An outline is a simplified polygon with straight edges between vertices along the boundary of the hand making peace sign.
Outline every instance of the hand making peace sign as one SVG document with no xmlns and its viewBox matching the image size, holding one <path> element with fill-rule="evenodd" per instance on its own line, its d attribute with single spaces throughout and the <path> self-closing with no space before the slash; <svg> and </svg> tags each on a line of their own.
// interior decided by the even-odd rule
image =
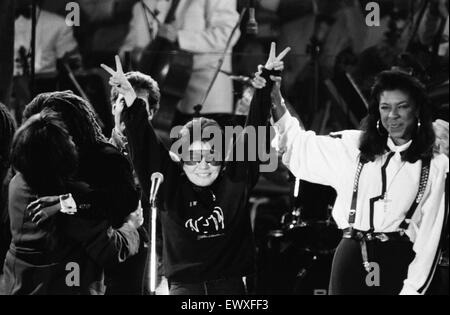
<svg viewBox="0 0 450 315">
<path fill-rule="evenodd" d="M 109 82 L 109 84 L 117 89 L 118 93 L 124 97 L 127 106 L 130 107 L 134 102 L 137 97 L 135 92 L 132 86 L 126 77 L 121 64 L 120 58 L 117 54 L 115 57 L 116 67 L 117 70 L 115 71 L 111 68 L 105 64 L 101 64 L 101 67 L 111 75 Z"/>
<path fill-rule="evenodd" d="M 253 81 L 253 86 L 258 89 L 265 87 L 266 83 L 265 79 L 261 77 L 262 72 L 264 68 L 268 70 L 283 71 L 284 69 L 284 65 L 283 58 L 290 52 L 291 48 L 287 47 L 277 58 L 276 53 L 276 44 L 272 41 L 269 57 L 267 61 L 265 66 L 258 66 L 258 71 L 255 75 L 255 79 Z M 277 82 L 279 85 L 281 81 L 281 77 L 271 76 L 271 80 Z"/>
<path fill-rule="evenodd" d="M 271 48 L 270 52 L 269 57 L 266 63 L 265 68 L 269 70 L 274 70 L 278 71 L 283 69 L 284 67 L 284 62 L 282 61 L 286 55 L 290 52 L 291 48 L 289 47 L 288 47 L 281 52 L 277 57 L 276 54 L 276 43 L 272 42 L 271 44 Z"/>
</svg>

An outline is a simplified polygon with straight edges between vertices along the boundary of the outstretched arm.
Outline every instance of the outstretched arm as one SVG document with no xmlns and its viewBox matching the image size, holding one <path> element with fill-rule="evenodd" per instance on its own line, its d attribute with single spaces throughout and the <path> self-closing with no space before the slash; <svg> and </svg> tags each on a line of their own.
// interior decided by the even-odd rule
<svg viewBox="0 0 450 315">
<path fill-rule="evenodd" d="M 290 50 L 290 48 L 286 48 L 277 58 L 276 53 L 276 45 L 272 42 L 270 54 L 265 66 L 259 66 L 259 70 L 256 74 L 253 84 L 256 89 L 252 99 L 244 131 L 240 135 L 232 148 L 232 154 L 228 154 L 228 160 L 235 158 L 234 163 L 228 163 L 228 166 L 235 172 L 236 176 L 242 176 L 249 171 L 250 182 L 255 184 L 257 180 L 261 163 L 265 163 L 270 162 L 271 158 L 267 151 L 271 149 L 269 143 L 271 136 L 271 131 L 269 123 L 271 103 L 271 92 L 273 86 L 284 67 L 283 59 Z M 244 154 L 244 162 L 239 158 Z M 270 169 L 270 164 L 267 168 Z"/>
<path fill-rule="evenodd" d="M 165 173 L 165 170 L 171 161 L 170 156 L 167 150 L 158 138 L 149 120 L 149 117 L 144 100 L 137 98 L 135 91 L 126 77 L 122 69 L 120 58 L 116 55 L 116 71 L 105 65 L 101 65 L 107 72 L 111 74 L 110 85 L 114 86 L 119 93 L 119 97 L 124 97 L 126 107 L 123 113 L 122 118 L 125 124 L 125 130 L 127 137 L 134 169 L 136 171 L 145 199 L 147 199 L 151 184 L 150 180 L 152 172 L 158 172 Z"/>
</svg>

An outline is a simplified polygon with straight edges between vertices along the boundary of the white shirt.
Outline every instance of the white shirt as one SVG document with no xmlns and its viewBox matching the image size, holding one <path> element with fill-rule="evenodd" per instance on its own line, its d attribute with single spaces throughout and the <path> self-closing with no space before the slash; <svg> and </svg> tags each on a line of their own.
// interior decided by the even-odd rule
<svg viewBox="0 0 450 315">
<path fill-rule="evenodd" d="M 38 20 L 36 28 L 36 45 L 35 70 L 36 74 L 53 73 L 57 71 L 56 63 L 57 59 L 61 58 L 67 53 L 76 50 L 78 46 L 76 41 L 73 36 L 72 27 L 66 25 L 64 18 L 56 14 L 43 10 L 38 10 Z M 14 74 L 15 76 L 23 74 L 23 70 L 20 62 L 19 51 L 20 47 L 24 47 L 27 54 L 30 50 L 31 36 L 31 20 L 21 16 L 15 20 L 15 28 L 14 57 L 15 61 Z"/>
<path fill-rule="evenodd" d="M 359 146 L 361 131 L 346 131 L 339 133 L 341 137 L 317 136 L 314 132 L 302 130 L 297 120 L 287 112 L 275 125 L 279 132 L 280 137 L 278 147 L 283 151 L 283 162 L 295 176 L 307 181 L 332 186 L 337 192 L 337 197 L 333 212 L 333 216 L 340 229 L 348 228 L 349 210 L 350 212 L 355 177 L 360 155 Z M 429 178 L 423 199 L 417 208 L 406 233 L 414 244 L 415 258 L 409 266 L 408 276 L 404 283 L 402 294 L 416 294 L 428 281 L 429 273 L 433 271 L 433 265 L 440 239 L 445 213 L 445 180 L 449 165 L 448 158 L 444 155 L 436 155 L 431 161 Z M 399 147 L 389 140 L 387 145 L 395 154 L 386 168 L 387 204 L 381 200 L 375 203 L 373 223 L 375 232 L 397 232 L 418 192 L 422 163 L 419 159 L 416 163 L 402 162 L 400 154 L 410 146 L 411 142 Z M 371 229 L 370 199 L 379 196 L 382 192 L 382 181 L 381 168 L 386 161 L 387 153 L 364 166 L 360 177 L 354 228 L 365 231 Z"/>
<path fill-rule="evenodd" d="M 194 113 L 193 107 L 202 102 L 213 76 L 222 52 L 225 48 L 228 39 L 239 17 L 236 7 L 236 0 L 181 0 L 176 11 L 174 24 L 178 31 L 178 43 L 181 49 L 195 54 L 194 59 L 193 72 L 186 91 L 185 96 L 178 106 L 179 110 L 184 113 Z M 141 3 L 137 2 L 133 8 L 133 16 L 129 25 L 129 32 L 120 50 L 121 52 L 145 49 L 157 34 L 158 24 L 148 12 L 144 13 Z M 231 78 L 220 72 L 204 105 L 202 113 L 231 113 L 233 108 L 233 90 Z M 143 0 L 152 10 L 157 9 L 159 22 L 164 22 L 172 3 L 170 0 Z M 225 58 L 222 70 L 231 72 L 231 50 L 241 34 L 237 32 L 230 47 L 230 51 Z M 150 32 L 145 18 L 145 13 L 150 26 Z"/>
</svg>

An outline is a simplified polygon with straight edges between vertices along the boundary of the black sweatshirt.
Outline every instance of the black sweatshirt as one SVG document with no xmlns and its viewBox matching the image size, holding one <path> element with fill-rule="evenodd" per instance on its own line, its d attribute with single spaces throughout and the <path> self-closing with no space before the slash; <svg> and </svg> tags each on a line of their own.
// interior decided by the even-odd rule
<svg viewBox="0 0 450 315">
<path fill-rule="evenodd" d="M 137 98 L 133 105 L 125 110 L 123 115 L 133 163 L 146 199 L 150 190 L 150 180 L 152 172 L 161 172 L 166 176 L 159 195 L 162 211 L 159 212 L 163 231 L 163 258 L 164 268 L 169 281 L 174 281 L 191 283 L 235 277 L 245 276 L 253 273 L 255 262 L 255 247 L 248 210 L 248 202 L 251 191 L 256 183 L 259 175 L 259 162 L 226 162 L 224 169 L 212 186 L 204 188 L 197 187 L 188 180 L 180 164 L 172 161 L 167 150 L 158 139 L 149 121 L 144 101 Z M 269 126 L 268 122 L 270 107 L 270 92 L 272 84 L 268 84 L 267 88 L 255 92 L 246 126 Z M 268 78 L 268 72 L 263 76 Z M 240 141 L 246 141 L 241 136 Z"/>
</svg>

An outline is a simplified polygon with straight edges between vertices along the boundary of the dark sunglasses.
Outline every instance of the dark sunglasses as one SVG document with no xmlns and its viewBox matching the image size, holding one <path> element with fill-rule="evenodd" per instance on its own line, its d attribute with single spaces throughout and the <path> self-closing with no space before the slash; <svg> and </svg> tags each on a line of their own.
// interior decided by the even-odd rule
<svg viewBox="0 0 450 315">
<path fill-rule="evenodd" d="M 203 159 L 205 159 L 205 162 L 212 166 L 218 166 L 222 165 L 222 160 L 219 155 L 212 150 L 190 150 L 187 154 L 183 156 L 182 160 L 184 164 L 190 166 L 194 166 L 200 164 Z"/>
</svg>

